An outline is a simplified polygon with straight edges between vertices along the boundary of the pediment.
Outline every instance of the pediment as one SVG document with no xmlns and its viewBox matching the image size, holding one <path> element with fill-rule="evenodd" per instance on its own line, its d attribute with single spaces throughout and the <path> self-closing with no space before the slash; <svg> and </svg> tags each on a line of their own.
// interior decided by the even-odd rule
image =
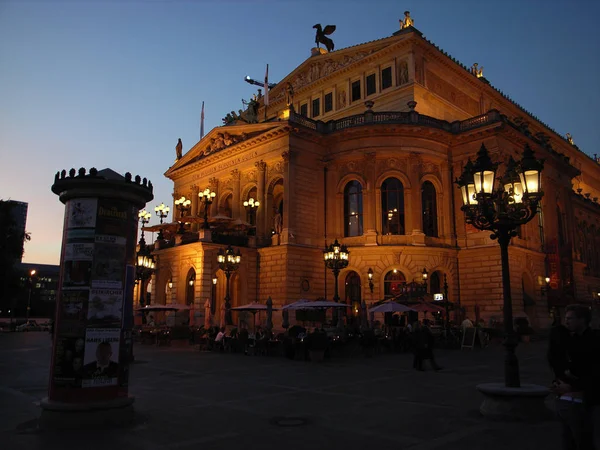
<svg viewBox="0 0 600 450">
<path fill-rule="evenodd" d="M 333 52 L 310 57 L 274 87 L 269 93 L 270 103 L 273 104 L 285 100 L 288 90 L 288 84 L 291 84 L 294 93 L 297 93 L 304 88 L 323 79 L 342 71 L 353 64 L 385 49 L 406 38 L 398 36 L 393 36 L 369 43 L 362 44 Z"/>
<path fill-rule="evenodd" d="M 218 127 L 212 130 L 164 173 L 168 177 L 172 174 L 185 167 L 195 163 L 209 156 L 235 146 L 241 143 L 252 139 L 265 133 L 281 126 L 280 124 L 274 123 L 260 123 L 262 124 L 242 125 L 233 125 Z"/>
</svg>

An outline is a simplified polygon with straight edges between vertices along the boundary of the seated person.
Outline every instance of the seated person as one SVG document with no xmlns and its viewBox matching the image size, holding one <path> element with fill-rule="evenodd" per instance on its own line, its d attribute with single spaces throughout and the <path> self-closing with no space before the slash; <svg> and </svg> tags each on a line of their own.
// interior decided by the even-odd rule
<svg viewBox="0 0 600 450">
<path fill-rule="evenodd" d="M 217 334 L 215 338 L 215 343 L 217 343 L 222 342 L 225 336 L 225 327 L 222 327 Z"/>
</svg>

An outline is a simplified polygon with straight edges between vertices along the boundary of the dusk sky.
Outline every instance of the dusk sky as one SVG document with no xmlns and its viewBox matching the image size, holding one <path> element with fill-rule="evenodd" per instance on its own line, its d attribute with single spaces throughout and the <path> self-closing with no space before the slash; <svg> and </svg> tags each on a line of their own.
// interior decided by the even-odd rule
<svg viewBox="0 0 600 450">
<path fill-rule="evenodd" d="M 485 78 L 562 135 L 570 131 L 578 147 L 588 154 L 600 153 L 600 127 L 596 124 L 600 99 L 600 2 L 592 0 L 438 1 L 213 1 L 0 1 L 0 149 L 3 169 L 0 181 L 0 198 L 29 202 L 27 229 L 33 238 L 26 246 L 24 262 L 55 264 L 59 262 L 64 207 L 50 190 L 56 170 L 84 167 L 109 168 L 121 173 L 129 172 L 149 178 L 155 186 L 155 200 L 147 205 L 148 211 L 161 202 L 171 203 L 172 183 L 162 175 L 174 161 L 177 138 L 182 138 L 185 152 L 198 141 L 201 103 L 205 102 L 205 132 L 212 130 L 229 111 L 242 108 L 241 98 L 249 99 L 256 90 L 242 80 L 245 75 L 261 80 L 269 63 L 269 82 L 277 82 L 308 58 L 314 43 L 313 24 L 335 24 L 338 28 L 332 36 L 337 49 L 392 35 L 399 28 L 398 20 L 407 8 L 424 36 L 467 66 L 477 61 L 484 69 Z"/>
</svg>

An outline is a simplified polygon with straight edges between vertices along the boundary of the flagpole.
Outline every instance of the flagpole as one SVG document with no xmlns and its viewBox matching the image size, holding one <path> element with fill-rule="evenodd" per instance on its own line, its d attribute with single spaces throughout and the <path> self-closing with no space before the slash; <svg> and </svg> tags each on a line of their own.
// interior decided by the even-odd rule
<svg viewBox="0 0 600 450">
<path fill-rule="evenodd" d="M 269 66 L 267 63 L 266 70 L 266 71 L 264 83 L 264 92 L 265 90 L 264 99 L 264 119 L 266 122 L 267 118 L 267 112 L 269 101 L 269 96 L 268 75 L 268 70 Z"/>
<path fill-rule="evenodd" d="M 202 102 L 201 117 L 200 136 L 200 140 L 203 138 L 204 134 L 204 101 Z"/>
</svg>

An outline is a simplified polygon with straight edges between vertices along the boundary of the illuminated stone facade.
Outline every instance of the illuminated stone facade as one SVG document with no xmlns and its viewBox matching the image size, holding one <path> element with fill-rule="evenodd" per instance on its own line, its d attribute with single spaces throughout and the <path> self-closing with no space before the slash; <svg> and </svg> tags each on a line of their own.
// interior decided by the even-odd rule
<svg viewBox="0 0 600 450">
<path fill-rule="evenodd" d="M 324 269 L 322 249 L 336 238 L 349 247 L 349 266 L 340 273 L 339 286 L 342 301 L 377 300 L 394 293 L 402 280 L 420 282 L 423 268 L 428 268 L 430 293 L 440 292 L 446 274 L 450 301 L 460 303 L 470 317 L 501 318 L 502 299 L 500 250 L 490 235 L 465 224 L 460 193 L 453 180 L 459 176 L 468 157 L 472 158 L 484 143 L 494 160 L 506 161 L 509 155 L 519 157 L 526 143 L 544 160 L 542 214 L 521 229 L 509 248 L 514 313 L 526 312 L 536 328 L 549 325 L 549 305 L 577 301 L 589 304 L 600 289 L 600 165 L 491 86 L 486 79 L 463 67 L 410 27 L 387 38 L 329 53 L 317 52 L 271 89 L 266 122 L 261 98 L 257 115 L 259 123 L 234 122 L 212 130 L 164 174 L 174 182 L 174 200 L 183 196 L 192 200 L 191 216 L 204 216 L 197 192 L 208 187 L 217 193 L 209 215 L 256 222 L 255 234 L 241 247 L 242 265 L 231 281 L 232 306 L 271 297 L 277 306 L 302 298 L 333 297 L 333 275 Z M 218 278 L 215 312 L 218 317 L 224 295 L 224 276 L 217 267 L 216 252 L 224 246 L 201 230 L 202 224 L 191 224 L 187 233 L 156 245 L 157 271 L 153 281 L 155 303 L 194 303 L 199 311 L 211 293 L 213 276 Z M 261 202 L 255 218 L 248 216 L 242 203 L 251 197 Z M 374 269 L 374 293 L 369 292 L 367 269 Z M 282 215 L 281 234 L 274 234 L 276 212 Z M 544 292 L 546 274 L 551 277 L 550 288 Z"/>
</svg>

